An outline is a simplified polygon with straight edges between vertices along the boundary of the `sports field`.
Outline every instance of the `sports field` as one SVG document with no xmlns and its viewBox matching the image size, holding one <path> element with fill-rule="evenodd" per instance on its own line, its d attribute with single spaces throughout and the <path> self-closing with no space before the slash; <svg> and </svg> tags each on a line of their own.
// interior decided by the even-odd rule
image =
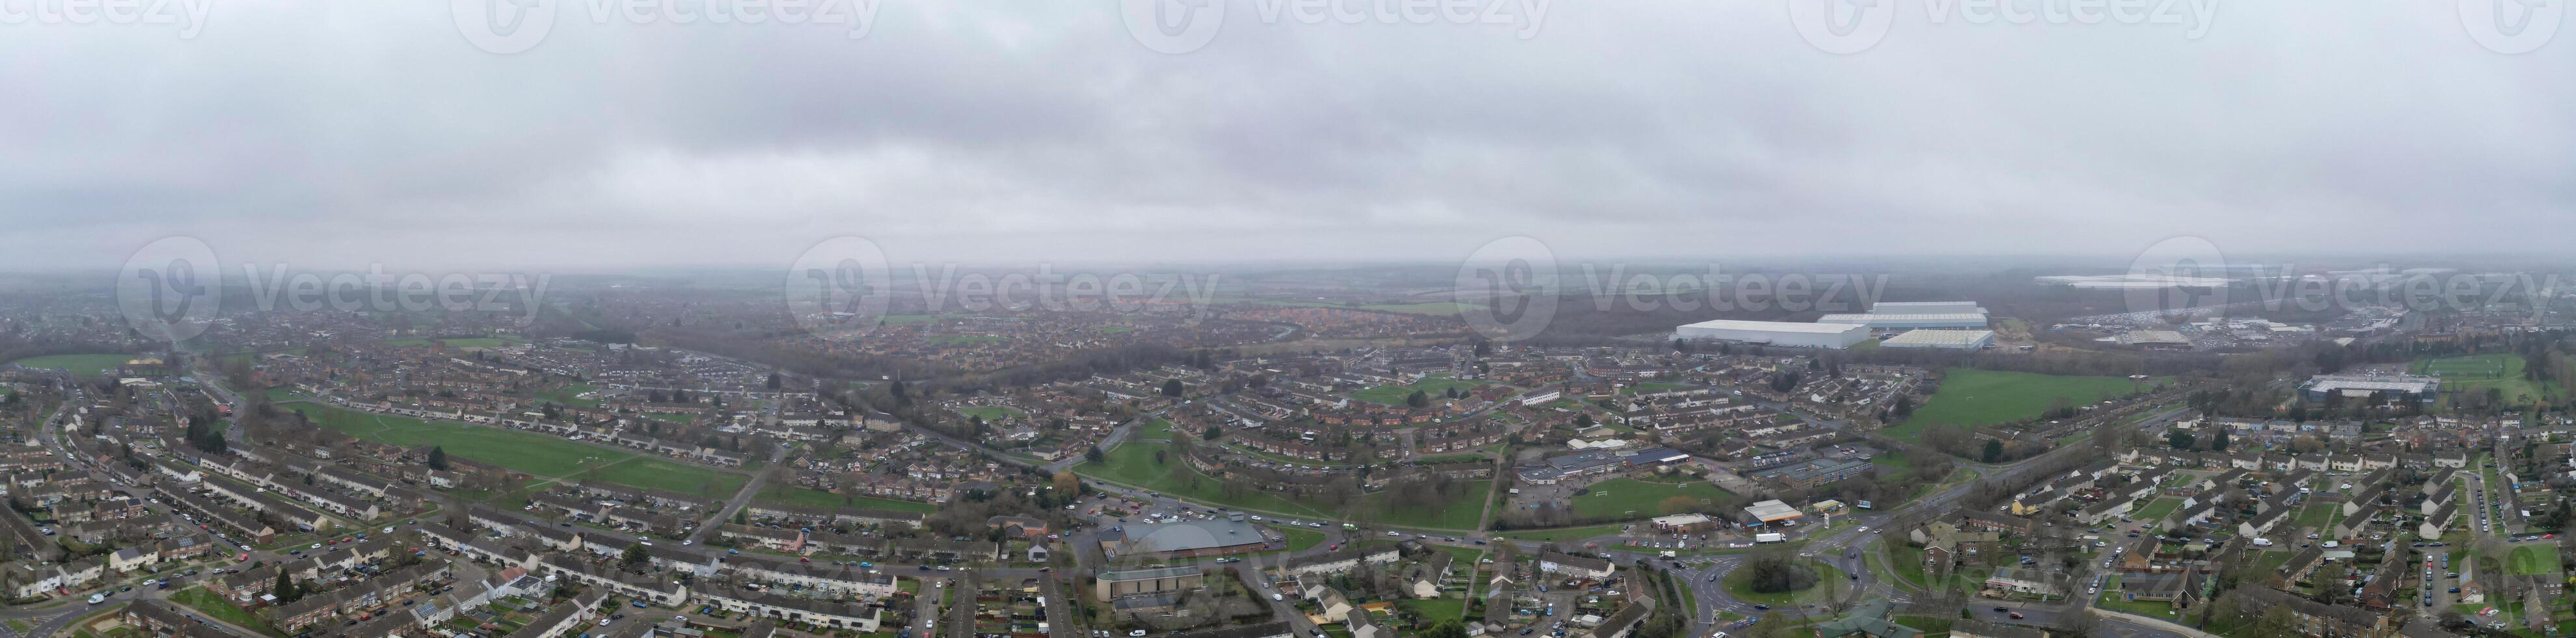
<svg viewBox="0 0 2576 638">
<path fill-rule="evenodd" d="M 2492 353 L 2418 360 L 2414 368 L 2414 373 L 2440 376 L 2444 381 L 2444 389 L 2456 392 L 2483 392 L 2491 388 L 2499 390 L 2506 403 L 2523 404 L 2564 394 L 2563 388 L 2554 383 L 2536 382 L 2524 378 L 2526 360 L 2519 355 L 2507 353 Z"/>
<path fill-rule="evenodd" d="M 8 363 L 29 368 L 61 370 L 82 376 L 99 376 L 111 372 L 137 356 L 129 354 L 65 354 L 23 358 Z"/>
<path fill-rule="evenodd" d="M 1935 394 L 1902 425 L 1886 429 L 1887 435 L 1910 441 L 1918 440 L 1924 427 L 1935 424 L 1961 424 L 1979 427 L 2040 416 L 2061 398 L 2079 407 L 2171 381 L 2163 376 L 2146 381 L 2143 386 L 2125 377 L 2101 376 L 2064 376 L 1957 368 L 1949 369 Z"/>
<path fill-rule="evenodd" d="M 729 496 L 747 480 L 744 476 L 544 435 L 500 428 L 428 421 L 392 415 L 379 415 L 314 404 L 293 404 L 286 408 L 306 414 L 317 425 L 341 431 L 363 439 L 401 446 L 437 445 L 449 454 L 542 477 L 575 480 L 591 478 L 624 485 L 698 495 Z"/>
<path fill-rule="evenodd" d="M 1449 388 L 1470 389 L 1484 385 L 1488 382 L 1452 379 L 1446 376 L 1434 374 L 1410 385 L 1402 386 L 1391 385 L 1374 387 L 1348 394 L 1352 399 L 1385 405 L 1396 406 L 1404 405 L 1407 398 L 1414 390 L 1421 390 L 1431 399 L 1438 400 Z"/>
<path fill-rule="evenodd" d="M 586 383 L 575 382 L 536 394 L 537 398 L 552 401 L 566 406 L 596 407 L 602 402 L 596 395 L 585 398 L 582 394 L 597 391 L 596 387 Z"/>
<path fill-rule="evenodd" d="M 1739 500 L 1736 496 L 1704 481 L 1693 481 L 1686 483 L 1652 483 L 1626 478 L 1616 478 L 1593 484 L 1584 495 L 1573 497 L 1571 503 L 1576 515 L 1587 520 L 1596 517 L 1614 517 L 1645 518 L 1692 511 L 1703 512 L 1723 511 Z M 1665 511 L 1665 501 L 1677 496 L 1691 499 L 1694 503 L 1689 508 L 1678 511 Z"/>
</svg>

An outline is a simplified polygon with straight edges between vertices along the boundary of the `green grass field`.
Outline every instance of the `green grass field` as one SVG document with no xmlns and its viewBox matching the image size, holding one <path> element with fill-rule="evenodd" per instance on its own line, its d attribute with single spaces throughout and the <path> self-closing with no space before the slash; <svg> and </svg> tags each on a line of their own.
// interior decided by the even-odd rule
<svg viewBox="0 0 2576 638">
<path fill-rule="evenodd" d="M 743 476 L 619 450 L 608 449 L 544 435 L 492 427 L 425 421 L 406 417 L 374 414 L 312 404 L 293 404 L 286 408 L 306 414 L 315 424 L 351 434 L 359 438 L 407 447 L 436 444 L 449 454 L 542 477 L 595 478 L 612 483 L 691 494 L 732 495 L 747 479 Z"/>
<path fill-rule="evenodd" d="M 169 594 L 169 600 L 205 614 L 212 619 L 275 636 L 285 635 L 260 620 L 254 615 L 202 587 L 191 587 Z"/>
<path fill-rule="evenodd" d="M 1084 477 L 1129 485 L 1177 497 L 1240 508 L 1254 509 L 1312 517 L 1333 517 L 1332 508 L 1309 505 L 1264 492 L 1250 491 L 1239 497 L 1226 497 L 1218 480 L 1202 475 L 1174 455 L 1168 455 L 1162 463 L 1155 462 L 1154 453 L 1164 449 L 1165 443 L 1130 441 L 1121 444 L 1106 452 L 1101 462 L 1086 462 L 1075 467 L 1076 473 Z M 1194 487 L 1189 483 L 1196 478 Z"/>
<path fill-rule="evenodd" d="M 2040 416 L 2061 398 L 2080 406 L 2129 393 L 2141 387 L 2125 377 L 2095 376 L 2062 376 L 1956 368 L 1950 369 L 1936 392 L 1901 425 L 1886 429 L 1887 436 L 1918 442 L 1923 428 L 1936 424 L 1961 424 L 1980 427 Z M 2147 388 L 2170 381 L 2167 377 L 2148 380 Z"/>
<path fill-rule="evenodd" d="M 2159 498 L 2152 501 L 2131 517 L 2143 521 L 2154 521 L 2161 520 L 2169 515 L 2179 507 L 2181 500 L 2172 498 Z"/>
<path fill-rule="evenodd" d="M 2507 404 L 2526 405 L 2538 400 L 2551 399 L 2567 394 L 2558 383 L 2533 381 L 2523 378 L 2527 361 L 2519 355 L 2504 353 L 2485 354 L 2423 359 L 2415 364 L 2414 373 L 2440 375 L 2444 380 L 2444 389 L 2455 392 L 2482 393 L 2490 389 L 2498 390 Z"/>
<path fill-rule="evenodd" d="M 1004 343 L 1010 340 L 1006 337 L 986 335 L 946 335 L 928 338 L 929 342 L 936 345 L 960 346 L 969 345 L 980 345 Z"/>
<path fill-rule="evenodd" d="M 1588 493 L 1570 499 L 1576 515 L 1583 518 L 1624 516 L 1639 519 L 1678 513 L 1664 511 L 1664 501 L 1678 496 L 1691 499 L 1694 504 L 1684 511 L 1712 512 L 1722 510 L 1741 499 L 1704 481 L 1679 484 L 1652 483 L 1626 478 L 1616 478 L 1593 484 Z"/>
<path fill-rule="evenodd" d="M 113 371 L 138 355 L 124 354 L 64 354 L 23 358 L 7 363 L 29 368 L 60 370 L 80 376 L 101 376 Z"/>
<path fill-rule="evenodd" d="M 1355 400 L 1393 406 L 1402 406 L 1413 391 L 1420 390 L 1434 400 L 1441 398 L 1449 388 L 1472 389 L 1488 383 L 1481 381 L 1458 380 L 1435 374 L 1415 383 L 1404 386 L 1380 386 L 1350 393 L 1349 397 Z"/>
<path fill-rule="evenodd" d="M 2514 548 L 2508 556 L 2508 564 L 2512 575 L 2528 575 L 2552 573 L 2558 571 L 2559 559 L 2555 552 L 2539 545 L 2523 545 Z"/>
<path fill-rule="evenodd" d="M 581 394 L 598 390 L 595 386 L 585 383 L 574 382 L 552 389 L 538 393 L 536 398 L 555 402 L 566 406 L 597 407 L 601 402 L 597 397 L 583 398 Z"/>
<path fill-rule="evenodd" d="M 1292 552 L 1301 552 L 1323 543 L 1327 538 L 1324 532 L 1318 531 L 1313 529 L 1281 526 L 1272 527 L 1283 534 L 1286 548 Z"/>
</svg>

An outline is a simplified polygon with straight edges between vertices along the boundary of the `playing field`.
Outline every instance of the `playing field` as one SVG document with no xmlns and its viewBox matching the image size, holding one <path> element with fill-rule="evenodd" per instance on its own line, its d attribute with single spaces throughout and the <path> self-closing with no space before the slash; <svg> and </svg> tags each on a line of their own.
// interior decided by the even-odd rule
<svg viewBox="0 0 2576 638">
<path fill-rule="evenodd" d="M 2448 357 L 2420 360 L 2416 365 L 2416 373 L 2442 376 L 2447 380 L 2470 380 L 2520 377 L 2524 362 L 2520 356 L 2506 353 L 2485 354 Z"/>
<path fill-rule="evenodd" d="M 2497 353 L 2425 359 L 2417 362 L 2414 371 L 2419 374 L 2438 375 L 2444 380 L 2444 389 L 2453 392 L 2483 393 L 2492 388 L 2499 391 L 2504 401 L 2509 404 L 2529 404 L 2537 400 L 2551 398 L 2564 393 L 2562 387 L 2555 383 L 2532 381 L 2524 378 L 2526 361 L 2522 356 L 2506 353 Z"/>
<path fill-rule="evenodd" d="M 729 496 L 747 480 L 744 476 L 533 433 L 500 428 L 427 421 L 399 416 L 373 414 L 313 404 L 291 404 L 287 409 L 306 414 L 315 424 L 351 434 L 359 438 L 401 446 L 438 445 L 450 455 L 496 465 L 537 476 L 575 480 L 594 477 L 611 483 L 698 495 Z"/>
<path fill-rule="evenodd" d="M 1593 484 L 1587 493 L 1571 499 L 1575 514 L 1582 519 L 1605 517 L 1648 518 L 1687 511 L 1706 512 L 1720 511 L 1741 499 L 1703 480 L 1684 483 L 1652 483 L 1626 478 L 1617 478 Z M 1692 505 L 1680 511 L 1665 511 L 1665 502 L 1675 497 L 1691 499 Z"/>
<path fill-rule="evenodd" d="M 2507 559 L 2512 575 L 2531 575 L 2552 573 L 2558 571 L 2559 563 L 2558 557 L 2554 551 L 2542 545 L 2523 545 L 2514 548 Z"/>
<path fill-rule="evenodd" d="M 462 348 L 494 348 L 515 345 L 521 342 L 512 339 L 492 337 L 480 337 L 478 338 L 455 338 L 437 339 L 436 342 L 449 347 Z M 433 341 L 429 339 L 403 339 L 380 342 L 384 345 L 393 346 L 405 346 L 428 345 Z"/>
<path fill-rule="evenodd" d="M 2125 377 L 2097 376 L 2062 376 L 2027 373 L 1951 368 L 1933 396 L 1902 425 L 1887 429 L 1887 435 L 1907 440 L 1918 440 L 1923 427 L 1935 424 L 1961 424 L 1979 427 L 2040 416 L 2061 398 L 2079 407 L 2170 381 L 2161 377 L 2149 380 L 2143 386 Z"/>
<path fill-rule="evenodd" d="M 585 397 L 580 395 L 596 391 L 596 387 L 589 384 L 576 382 L 538 393 L 536 398 L 552 401 L 562 405 L 586 407 L 596 407 L 602 402 L 596 395 Z"/>
<path fill-rule="evenodd" d="M 1433 375 L 1406 386 L 1380 386 L 1350 393 L 1352 399 L 1385 405 L 1396 406 L 1404 405 L 1412 391 L 1421 390 L 1431 399 L 1438 400 L 1449 388 L 1470 389 L 1486 384 L 1486 382 L 1453 379 L 1442 375 Z"/>
<path fill-rule="evenodd" d="M 2180 506 L 2180 500 L 2171 498 L 2160 498 L 2154 500 L 2148 505 L 2138 511 L 2133 517 L 2138 520 L 2149 521 L 2158 521 L 2168 516 Z"/>
<path fill-rule="evenodd" d="M 9 362 L 9 364 L 31 368 L 60 370 L 81 376 L 99 376 L 111 372 L 137 356 L 128 354 L 64 354 L 24 358 Z"/>
</svg>

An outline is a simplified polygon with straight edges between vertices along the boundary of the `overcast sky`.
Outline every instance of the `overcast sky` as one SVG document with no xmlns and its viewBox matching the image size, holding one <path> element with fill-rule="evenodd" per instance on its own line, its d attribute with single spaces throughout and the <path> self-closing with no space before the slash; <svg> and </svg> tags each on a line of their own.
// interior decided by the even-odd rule
<svg viewBox="0 0 2576 638">
<path fill-rule="evenodd" d="M 450 2 L 212 1 L 197 25 L 171 0 L 172 24 L 57 24 L 38 14 L 77 0 L 0 0 L 0 269 L 113 267 L 150 240 L 179 234 L 204 239 L 225 261 L 334 266 L 613 268 L 662 264 L 780 265 L 829 236 L 866 235 L 899 260 L 990 262 L 1045 260 L 1458 259 L 1499 236 L 1535 236 L 1561 255 L 1750 257 L 1771 254 L 2129 254 L 2178 234 L 2206 237 L 2227 251 L 2562 252 L 2576 230 L 2576 32 L 2517 56 L 2494 52 L 2470 35 L 2451 0 L 2394 3 L 2220 2 L 2206 25 L 2176 5 L 2178 24 L 1970 24 L 1949 0 L 1876 0 L 1895 9 L 1886 36 L 1857 54 L 1827 53 L 1800 36 L 1784 0 L 1549 2 L 1535 24 L 1266 22 L 1256 0 L 1228 0 L 1218 31 L 1195 51 L 1162 54 L 1132 35 L 1117 0 L 887 2 L 860 33 L 853 24 L 640 24 L 577 0 L 545 5 L 557 17 L 532 49 L 504 55 L 477 48 Z"/>
</svg>

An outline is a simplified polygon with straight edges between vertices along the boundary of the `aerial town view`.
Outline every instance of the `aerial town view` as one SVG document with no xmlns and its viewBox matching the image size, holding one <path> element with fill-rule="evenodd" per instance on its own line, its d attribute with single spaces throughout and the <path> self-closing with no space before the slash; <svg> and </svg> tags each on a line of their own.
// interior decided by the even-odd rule
<svg viewBox="0 0 2576 638">
<path fill-rule="evenodd" d="M 1875 0 L 1554 3 L 1547 0 L 1149 0 L 971 3 L 924 0 L 459 0 L 433 3 L 0 0 L 0 335 L 0 638 L 2564 638 L 2576 625 L 2576 287 L 2576 42 L 2550 43 L 2565 18 L 2557 0 L 2442 0 L 2420 4 Z"/>
</svg>

